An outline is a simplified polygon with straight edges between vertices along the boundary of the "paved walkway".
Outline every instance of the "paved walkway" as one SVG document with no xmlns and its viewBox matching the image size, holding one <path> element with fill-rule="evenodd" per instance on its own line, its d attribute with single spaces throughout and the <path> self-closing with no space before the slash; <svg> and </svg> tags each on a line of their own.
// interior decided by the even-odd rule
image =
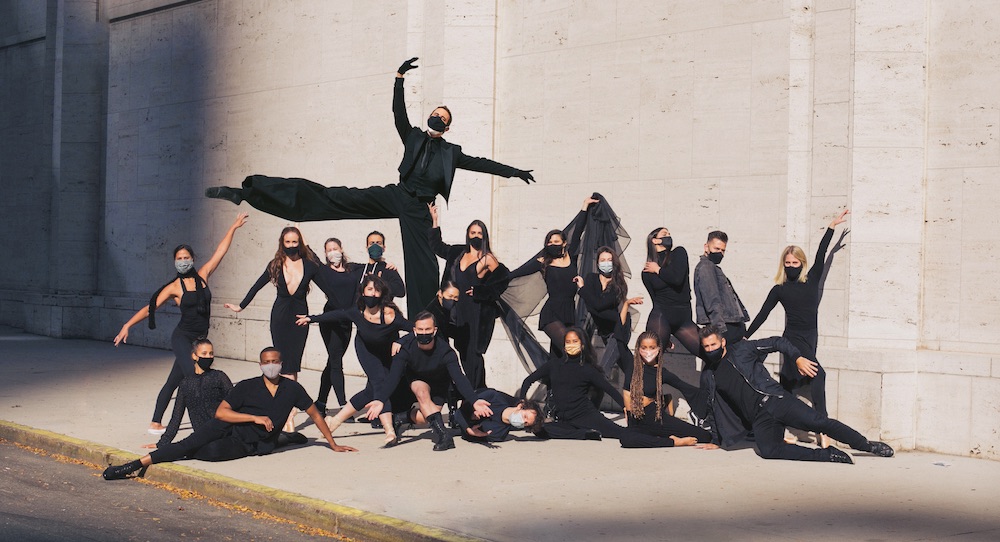
<svg viewBox="0 0 1000 542">
<path fill-rule="evenodd" d="M 306 496 L 315 518 L 337 513 L 346 526 L 351 517 L 380 519 L 394 529 L 386 539 L 410 529 L 419 538 L 448 538 L 450 532 L 497 541 L 640 540 L 687 538 L 706 540 L 855 540 L 999 540 L 1000 532 L 1000 462 L 906 451 L 889 460 L 856 453 L 854 466 L 761 460 L 750 450 L 731 452 L 692 449 L 625 450 L 616 442 L 512 441 L 490 448 L 458 440 L 456 450 L 433 453 L 428 430 L 409 430 L 402 446 L 380 450 L 381 432 L 344 424 L 336 440 L 362 450 L 356 454 L 335 454 L 320 443 L 276 454 L 223 463 L 181 462 L 179 468 L 153 466 L 150 471 L 186 473 L 211 478 L 218 491 L 237 499 L 259 485 L 275 507 L 294 498 L 283 492 Z M 95 444 L 142 455 L 141 445 L 156 439 L 145 433 L 155 397 L 169 370 L 173 355 L 168 351 L 83 340 L 62 340 L 36 336 L 0 326 L 0 420 L 56 433 L 35 443 L 67 439 L 73 451 Z M 218 358 L 215 367 L 226 371 L 234 382 L 260 374 L 256 364 Z M 301 381 L 312 394 L 318 386 L 318 372 L 305 371 Z M 114 491 L 114 484 L 95 479 L 93 491 Z M 348 378 L 349 393 L 362 388 L 364 379 Z M 310 424 L 301 431 L 323 443 L 318 430 Z M 9 429 L 4 434 L 30 438 L 31 433 Z M 415 524 L 432 527 L 421 533 Z M 312 505 L 325 500 L 331 508 Z"/>
</svg>

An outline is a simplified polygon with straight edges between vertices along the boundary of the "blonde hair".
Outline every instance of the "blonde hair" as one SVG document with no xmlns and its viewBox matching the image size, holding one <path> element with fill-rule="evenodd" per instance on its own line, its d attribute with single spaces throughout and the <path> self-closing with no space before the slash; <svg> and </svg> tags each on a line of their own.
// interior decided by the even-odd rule
<svg viewBox="0 0 1000 542">
<path fill-rule="evenodd" d="M 806 283 L 807 279 L 808 264 L 806 256 L 804 252 L 799 246 L 793 245 L 789 245 L 783 250 L 779 259 L 779 264 L 778 271 L 775 277 L 775 282 L 779 285 L 788 281 L 785 271 L 784 261 L 786 257 L 790 254 L 801 262 L 801 266 L 802 270 L 796 282 Z"/>
</svg>

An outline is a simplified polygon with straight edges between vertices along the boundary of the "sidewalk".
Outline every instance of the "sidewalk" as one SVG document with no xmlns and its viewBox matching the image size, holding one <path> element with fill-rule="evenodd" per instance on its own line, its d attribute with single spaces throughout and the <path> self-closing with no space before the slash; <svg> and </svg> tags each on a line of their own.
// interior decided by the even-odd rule
<svg viewBox="0 0 1000 542">
<path fill-rule="evenodd" d="M 335 435 L 337 442 L 359 448 L 359 454 L 333 454 L 303 413 L 296 420 L 317 444 L 271 455 L 221 463 L 190 461 L 150 468 L 148 476 L 171 476 L 174 484 L 190 483 L 196 491 L 209 485 L 222 499 L 241 500 L 254 493 L 278 515 L 290 509 L 328 524 L 334 516 L 346 535 L 365 533 L 360 524 L 373 525 L 372 538 L 398 539 L 409 533 L 413 539 L 481 538 L 500 541 L 645 540 L 688 538 L 703 540 L 853 540 L 1000 539 L 1000 462 L 906 451 L 889 460 L 855 453 L 856 466 L 760 460 L 752 450 L 729 452 L 692 449 L 625 450 L 615 441 L 512 441 L 490 448 L 458 440 L 455 451 L 432 452 L 428 429 L 408 430 L 400 447 L 379 450 L 383 434 L 365 425 L 343 425 Z M 0 419 L 43 431 L 28 431 L 0 422 L 0 436 L 89 456 L 114 448 L 142 456 L 140 445 L 157 440 L 146 432 L 155 397 L 173 363 L 170 351 L 124 346 L 115 349 L 110 342 L 51 339 L 0 326 Z M 214 366 L 227 372 L 234 382 L 260 374 L 256 364 L 217 358 Z M 318 372 L 304 371 L 300 380 L 312 395 L 318 387 Z M 95 477 L 93 491 L 113 491 L 114 484 Z M 348 394 L 363 388 L 364 379 L 348 377 Z"/>
</svg>

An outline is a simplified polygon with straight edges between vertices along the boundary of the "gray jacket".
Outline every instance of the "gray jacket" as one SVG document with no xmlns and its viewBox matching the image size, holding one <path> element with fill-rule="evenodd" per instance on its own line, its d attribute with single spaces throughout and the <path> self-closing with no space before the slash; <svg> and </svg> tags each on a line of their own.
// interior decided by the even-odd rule
<svg viewBox="0 0 1000 542">
<path fill-rule="evenodd" d="M 727 329 L 726 323 L 746 322 L 750 320 L 748 313 L 737 295 L 730 281 L 719 267 L 710 261 L 706 256 L 702 255 L 695 269 L 694 278 L 694 288 L 696 296 L 696 322 L 701 325 L 714 324 L 723 334 Z"/>
</svg>

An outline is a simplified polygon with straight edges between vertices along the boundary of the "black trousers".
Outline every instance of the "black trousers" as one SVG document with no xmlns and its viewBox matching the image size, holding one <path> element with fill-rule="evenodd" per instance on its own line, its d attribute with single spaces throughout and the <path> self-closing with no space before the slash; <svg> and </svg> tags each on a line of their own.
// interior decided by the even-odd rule
<svg viewBox="0 0 1000 542">
<path fill-rule="evenodd" d="M 868 440 L 858 432 L 845 424 L 820 413 L 806 405 L 794 396 L 790 394 L 779 398 L 772 396 L 766 398 L 752 424 L 758 453 L 762 457 L 768 459 L 783 459 L 805 461 L 830 461 L 830 449 L 811 448 L 785 443 L 784 438 L 785 426 L 829 435 L 833 439 L 848 444 L 852 449 L 867 450 Z"/>
<path fill-rule="evenodd" d="M 628 417 L 628 428 L 636 431 L 655 436 L 666 437 L 672 436 L 681 437 L 695 437 L 699 443 L 708 443 L 712 441 L 712 434 L 706 430 L 690 424 L 670 415 L 665 410 L 662 414 L 661 421 L 656 421 L 656 403 L 652 402 L 644 408 L 644 417 L 635 419 L 630 413 Z"/>
<path fill-rule="evenodd" d="M 251 455 L 254 451 L 252 447 L 236 437 L 224 425 L 217 423 L 209 423 L 208 425 L 194 432 L 186 438 L 155 450 L 149 454 L 153 464 L 176 461 L 187 458 L 208 461 L 223 461 L 241 458 Z"/>
<path fill-rule="evenodd" d="M 474 389 L 486 388 L 484 355 L 480 352 L 479 344 L 482 340 L 479 336 L 479 330 L 478 321 L 457 327 L 454 332 L 454 346 L 460 357 L 462 368 Z"/>
<path fill-rule="evenodd" d="M 801 388 L 808 386 L 810 398 L 815 409 L 824 416 L 828 415 L 826 395 L 825 390 L 826 374 L 816 357 L 816 347 L 818 340 L 817 330 L 802 331 L 793 329 L 786 329 L 782 336 L 792 342 L 800 351 L 802 356 L 815 361 L 819 365 L 817 375 L 812 378 L 799 374 L 794 359 L 790 359 L 782 355 L 782 363 L 779 372 L 779 380 L 782 387 L 790 392 L 801 394 Z"/>
<path fill-rule="evenodd" d="M 352 327 L 350 323 L 345 324 L 333 322 L 319 324 L 320 332 L 327 349 L 328 355 L 327 364 L 320 376 L 320 385 L 316 402 L 326 404 L 332 387 L 339 405 L 345 405 L 347 401 L 345 393 L 345 379 L 343 369 L 343 359 L 352 334 Z"/>
<path fill-rule="evenodd" d="M 194 375 L 194 361 L 191 357 L 191 353 L 193 342 L 200 337 L 207 336 L 207 330 L 200 332 L 187 331 L 175 328 L 171 337 L 171 346 L 175 356 L 175 360 L 167 379 L 157 396 L 152 421 L 160 424 L 168 404 L 183 378 Z"/>
<path fill-rule="evenodd" d="M 342 187 L 327 187 L 302 178 L 285 178 L 251 175 L 243 181 L 243 198 L 252 206 L 266 213 L 296 222 L 355 219 L 373 219 L 396 218 L 399 222 L 402 238 L 408 313 L 411 318 L 429 304 L 436 295 L 440 273 L 437 259 L 431 248 L 428 237 L 432 222 L 426 205 L 397 184 L 364 188 Z"/>
<path fill-rule="evenodd" d="M 562 439 L 583 440 L 588 430 L 597 430 L 602 437 L 618 439 L 624 448 L 640 448 L 673 447 L 673 440 L 668 437 L 654 435 L 645 433 L 621 426 L 611 421 L 596 409 L 583 415 L 571 419 L 544 423 L 542 436 L 555 439 Z"/>
</svg>

